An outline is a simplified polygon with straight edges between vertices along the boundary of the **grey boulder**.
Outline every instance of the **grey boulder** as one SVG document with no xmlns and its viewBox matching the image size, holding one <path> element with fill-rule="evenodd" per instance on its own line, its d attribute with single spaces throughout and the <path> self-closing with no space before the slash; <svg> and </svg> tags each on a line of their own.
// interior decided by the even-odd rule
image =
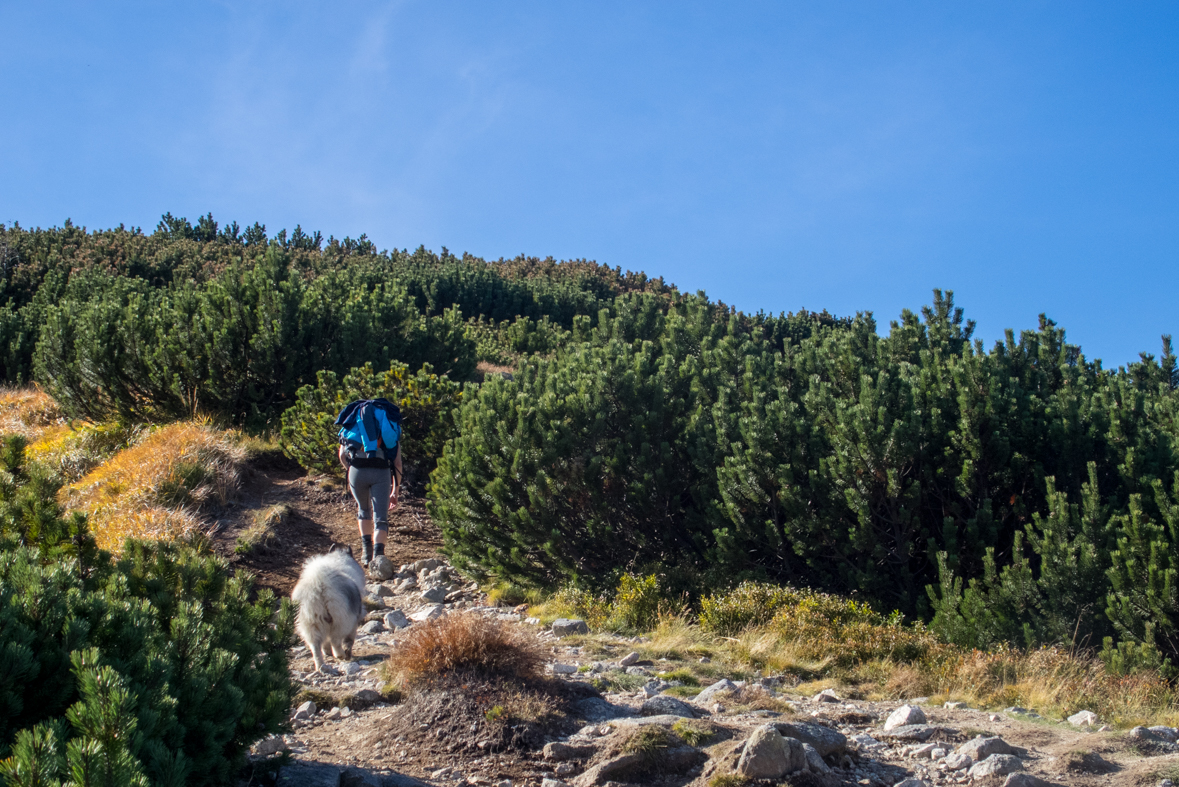
<svg viewBox="0 0 1179 787">
<path fill-rule="evenodd" d="M 906 704 L 899 707 L 891 713 L 885 722 L 884 726 L 884 730 L 888 731 L 899 727 L 926 724 L 927 720 L 923 710 L 919 707 Z"/>
<path fill-rule="evenodd" d="M 383 615 L 383 622 L 385 626 L 391 629 L 397 629 L 404 628 L 410 625 L 409 621 L 402 610 L 394 610 Z"/>
<path fill-rule="evenodd" d="M 696 718 L 696 713 L 690 705 L 674 697 L 666 695 L 658 695 L 645 700 L 640 709 L 640 714 L 644 716 L 671 715 L 686 718 Z"/>
<path fill-rule="evenodd" d="M 948 728 L 936 725 L 917 724 L 902 726 L 878 733 L 878 737 L 886 740 L 912 742 L 925 742 L 937 734 L 951 735 L 954 731 Z"/>
<path fill-rule="evenodd" d="M 703 689 L 692 701 L 701 706 L 707 706 L 713 702 L 718 694 L 736 691 L 738 687 L 731 681 L 727 679 L 723 679 Z"/>
<path fill-rule="evenodd" d="M 737 773 L 753 779 L 775 779 L 807 768 L 805 751 L 801 742 L 792 738 L 784 738 L 773 725 L 768 724 L 755 729 L 745 744 L 738 762 Z"/>
<path fill-rule="evenodd" d="M 438 604 L 443 602 L 448 594 L 447 588 L 439 585 L 435 585 L 427 589 L 420 594 L 420 598 L 424 601 L 429 603 Z"/>
<path fill-rule="evenodd" d="M 975 763 L 968 771 L 968 776 L 974 779 L 979 779 L 990 776 L 1000 776 L 1023 770 L 1023 763 L 1018 757 L 1008 754 L 993 754 L 983 760 Z"/>
<path fill-rule="evenodd" d="M 1003 787 L 1058 787 L 1055 784 L 1035 775 L 1024 772 L 1016 772 L 1007 776 L 1007 778 L 1003 783 Z"/>
<path fill-rule="evenodd" d="M 341 779 L 341 768 L 326 764 L 297 762 L 282 768 L 279 774 L 277 783 L 285 787 L 339 787 Z"/>
<path fill-rule="evenodd" d="M 566 619 L 562 618 L 554 621 L 551 628 L 552 633 L 558 637 L 564 637 L 579 634 L 589 634 L 588 626 L 584 620 L 578 619 Z"/>
<path fill-rule="evenodd" d="M 554 741 L 545 745 L 543 749 L 543 755 L 546 760 L 560 762 L 572 760 L 586 759 L 593 756 L 596 750 L 593 746 L 585 745 L 575 745 L 559 741 Z"/>
<path fill-rule="evenodd" d="M 831 768 L 829 767 L 815 748 L 808 744 L 802 743 L 804 756 L 807 767 L 812 773 L 819 774 L 827 774 L 831 772 Z"/>
<path fill-rule="evenodd" d="M 803 722 L 777 722 L 772 725 L 785 737 L 791 737 L 811 746 L 823 757 L 842 754 L 846 753 L 848 740 L 846 736 L 838 731 L 817 723 Z"/>
<path fill-rule="evenodd" d="M 1016 749 L 1008 744 L 999 737 L 995 736 L 987 737 L 979 736 L 964 743 L 956 749 L 957 753 L 968 755 L 977 763 L 995 754 L 1013 755 L 1017 753 Z"/>
<path fill-rule="evenodd" d="M 391 578 L 396 570 L 392 562 L 385 555 L 377 555 L 370 563 L 368 568 L 370 577 L 382 582 Z"/>
<path fill-rule="evenodd" d="M 628 715 L 627 710 L 616 706 L 599 697 L 591 697 L 574 702 L 572 708 L 574 715 L 589 722 L 598 722 L 610 720 L 623 716 Z"/>
<path fill-rule="evenodd" d="M 1170 743 L 1176 743 L 1179 739 L 1179 732 L 1175 728 L 1162 725 L 1148 727 L 1148 731 L 1165 740 Z"/>
</svg>

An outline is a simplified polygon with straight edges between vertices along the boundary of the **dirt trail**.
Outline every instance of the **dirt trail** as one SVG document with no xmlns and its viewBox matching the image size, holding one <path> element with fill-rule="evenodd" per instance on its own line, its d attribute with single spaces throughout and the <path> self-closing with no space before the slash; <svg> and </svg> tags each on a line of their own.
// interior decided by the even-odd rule
<svg viewBox="0 0 1179 787">
<path fill-rule="evenodd" d="M 220 528 L 214 537 L 215 547 L 239 567 L 253 572 L 261 586 L 270 588 L 281 596 L 289 595 L 297 580 L 303 563 L 308 557 L 326 552 L 333 542 L 348 545 L 359 555 L 360 541 L 356 523 L 356 507 L 344 484 L 337 479 L 324 476 L 312 476 L 285 457 L 266 455 L 248 467 L 238 502 L 219 519 Z M 408 495 L 390 515 L 390 540 L 386 552 L 395 565 L 438 556 L 442 535 L 429 519 L 419 490 L 410 489 Z M 277 547 L 245 557 L 233 554 L 239 534 L 254 523 L 256 515 L 266 508 L 281 503 L 291 508 L 289 518 L 276 529 L 279 540 Z"/>
</svg>

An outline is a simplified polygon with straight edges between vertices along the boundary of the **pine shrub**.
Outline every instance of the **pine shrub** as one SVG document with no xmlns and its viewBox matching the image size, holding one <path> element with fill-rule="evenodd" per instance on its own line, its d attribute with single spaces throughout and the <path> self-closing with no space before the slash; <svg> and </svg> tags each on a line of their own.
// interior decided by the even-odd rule
<svg viewBox="0 0 1179 787">
<path fill-rule="evenodd" d="M 218 785 L 226 783 L 251 742 L 283 728 L 292 696 L 286 652 L 293 638 L 293 609 L 267 591 L 256 593 L 248 576 L 232 576 L 227 563 L 198 544 L 128 541 L 119 560 L 97 548 L 80 515 L 65 517 L 56 499 L 56 483 L 18 464 L 0 474 L 0 664 L 0 770 L 10 784 L 53 784 L 64 777 L 80 784 Z"/>
<path fill-rule="evenodd" d="M 316 386 L 305 386 L 299 389 L 295 404 L 283 413 L 281 435 L 283 452 L 308 470 L 335 475 L 343 473 L 337 457 L 338 429 L 333 424 L 339 413 L 348 402 L 358 399 L 385 398 L 398 405 L 402 414 L 402 460 L 429 473 L 434 467 L 445 443 L 454 433 L 453 412 L 462 399 L 461 386 L 444 376 L 435 375 L 428 364 L 412 374 L 404 363 L 392 362 L 386 372 L 376 373 L 370 364 L 355 368 L 341 380 L 331 371 L 318 373 Z"/>
</svg>

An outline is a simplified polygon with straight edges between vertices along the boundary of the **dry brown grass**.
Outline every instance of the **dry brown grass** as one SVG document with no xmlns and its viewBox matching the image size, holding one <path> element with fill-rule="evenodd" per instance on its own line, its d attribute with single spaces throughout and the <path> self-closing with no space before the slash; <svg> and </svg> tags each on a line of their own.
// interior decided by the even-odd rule
<svg viewBox="0 0 1179 787">
<path fill-rule="evenodd" d="M 0 434 L 20 434 L 32 442 L 39 440 L 46 432 L 67 430 L 67 420 L 55 400 L 35 387 L 26 388 L 0 388 Z"/>
<path fill-rule="evenodd" d="M 524 679 L 539 677 L 546 656 L 541 646 L 532 634 L 513 626 L 509 626 L 474 613 L 450 614 L 425 624 L 413 626 L 390 658 L 389 669 L 397 682 L 407 686 L 456 673 Z"/>
<path fill-rule="evenodd" d="M 1035 650 L 1003 649 L 990 652 L 960 651 L 947 657 L 929 670 L 939 693 L 964 699 L 980 707 L 998 707 L 1018 705 L 1035 709 L 1042 714 L 1063 717 L 1082 709 L 1092 710 L 1104 721 L 1120 726 L 1131 726 L 1141 723 L 1173 723 L 1179 716 L 1174 688 L 1158 674 L 1150 673 L 1121 676 L 1110 674 L 1098 659 L 1073 654 L 1062 648 L 1043 648 Z"/>
<path fill-rule="evenodd" d="M 100 547 L 116 551 L 128 537 L 157 539 L 184 537 L 200 527 L 199 511 L 205 505 L 227 503 L 238 489 L 240 469 L 246 457 L 236 432 L 219 430 L 207 422 L 198 420 L 175 423 L 149 431 L 137 442 L 94 469 L 79 481 L 62 489 L 62 502 L 68 508 L 88 513 L 91 528 Z"/>
</svg>

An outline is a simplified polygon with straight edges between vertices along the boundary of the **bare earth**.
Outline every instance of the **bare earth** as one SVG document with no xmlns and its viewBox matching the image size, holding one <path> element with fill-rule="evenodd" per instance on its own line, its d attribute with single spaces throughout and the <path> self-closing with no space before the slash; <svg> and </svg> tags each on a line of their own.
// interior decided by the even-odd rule
<svg viewBox="0 0 1179 787">
<path fill-rule="evenodd" d="M 380 665 L 396 645 L 399 630 L 385 629 L 359 637 L 351 668 L 352 674 L 317 676 L 304 647 L 292 649 L 292 677 L 328 705 L 340 702 L 354 706 L 337 719 L 328 719 L 325 706 L 309 720 L 293 722 L 293 731 L 281 742 L 295 759 L 280 771 L 279 784 L 382 785 L 436 784 L 441 785 L 534 785 L 548 777 L 579 785 L 578 776 L 599 760 L 546 761 L 541 749 L 546 742 L 561 741 L 592 746 L 602 753 L 633 724 L 586 716 L 585 703 L 607 702 L 611 715 L 638 717 L 643 692 L 598 696 L 584 672 L 555 678 L 535 690 L 550 704 L 542 724 L 508 729 L 485 720 L 484 686 L 454 687 L 407 698 L 398 704 L 356 701 L 357 691 L 383 688 Z M 214 544 L 240 568 L 253 572 L 261 585 L 289 595 L 305 558 L 324 552 L 334 541 L 358 548 L 354 506 L 340 482 L 310 476 L 281 459 L 257 462 L 246 479 L 239 505 L 220 520 Z M 1056 785 L 1144 787 L 1179 773 L 1179 753 L 1138 751 L 1127 739 L 1125 730 L 1101 732 L 1078 730 L 1065 723 L 1025 718 L 995 711 L 924 707 L 929 723 L 951 729 L 938 737 L 950 749 L 976 735 L 998 735 L 1010 744 L 1027 750 L 1024 768 Z M 681 774 L 647 775 L 639 783 L 705 787 L 712 778 L 731 769 L 750 730 L 771 721 L 819 721 L 851 737 L 864 732 L 882 741 L 882 722 L 901 702 L 847 701 L 817 704 L 780 686 L 774 693 L 794 706 L 795 714 L 696 711 L 713 736 L 700 743 L 709 760 Z M 892 785 L 912 776 L 932 784 L 1002 784 L 1004 778 L 971 782 L 964 773 L 940 770 L 936 763 L 907 756 L 913 744 L 887 742 L 883 747 L 849 748 L 849 758 L 831 763 L 837 768 L 819 784 Z M 389 556 L 395 566 L 430 558 L 440 559 L 441 535 L 429 519 L 421 497 L 411 497 L 392 513 Z M 286 503 L 293 513 L 279 531 L 280 545 L 265 554 L 242 558 L 232 553 L 237 537 L 259 510 L 277 503 Z M 620 637 L 590 658 L 574 640 L 561 640 L 533 626 L 558 663 L 609 670 L 636 645 Z M 525 626 L 513 609 L 492 609 L 474 586 L 467 584 L 445 606 L 450 611 L 471 611 Z M 385 609 L 369 615 L 375 621 L 394 608 L 409 614 L 429 606 L 416 590 L 394 593 L 390 581 Z M 654 663 L 650 674 L 677 668 L 681 662 Z M 241 783 L 267 783 L 261 769 Z"/>
</svg>

